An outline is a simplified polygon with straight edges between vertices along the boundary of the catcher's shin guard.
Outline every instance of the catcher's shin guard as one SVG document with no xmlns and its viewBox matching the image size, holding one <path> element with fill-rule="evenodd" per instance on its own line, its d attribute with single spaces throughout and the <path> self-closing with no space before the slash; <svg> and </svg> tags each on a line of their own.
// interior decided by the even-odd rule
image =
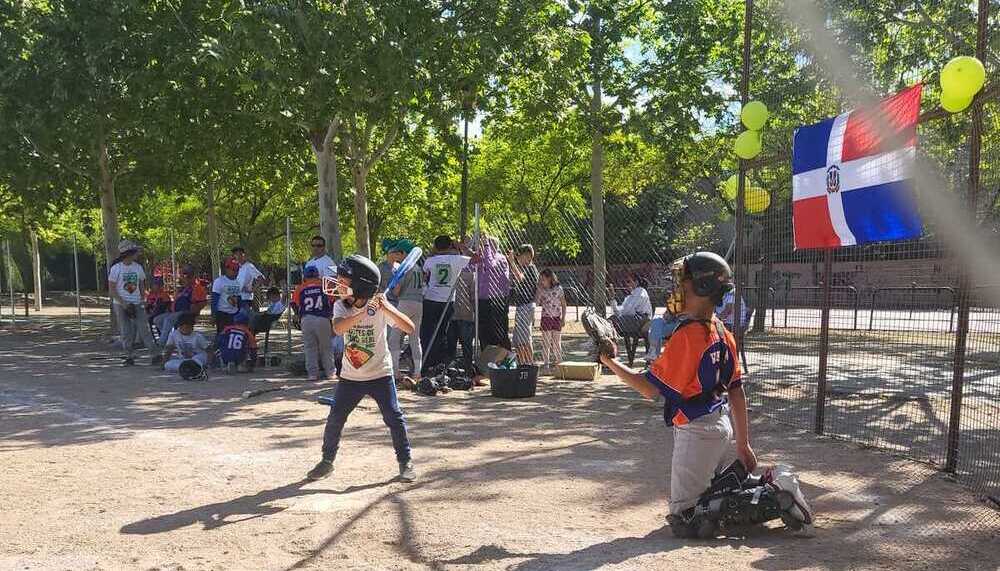
<svg viewBox="0 0 1000 571">
<path fill-rule="evenodd" d="M 668 519 L 676 536 L 709 539 L 721 533 L 730 534 L 741 534 L 751 527 L 779 518 L 789 530 L 810 534 L 812 529 L 812 517 L 810 509 L 799 488 L 797 478 L 788 466 L 780 465 L 769 470 L 759 477 L 749 474 L 741 462 L 737 461 L 715 476 L 708 490 L 699 499 L 697 504 L 679 516 L 672 516 Z"/>
</svg>

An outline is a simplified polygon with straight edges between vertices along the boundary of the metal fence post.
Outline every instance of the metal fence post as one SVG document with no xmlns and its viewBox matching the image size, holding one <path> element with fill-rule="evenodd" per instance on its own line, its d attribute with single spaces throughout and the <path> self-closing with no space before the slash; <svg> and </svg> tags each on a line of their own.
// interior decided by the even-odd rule
<svg viewBox="0 0 1000 571">
<path fill-rule="evenodd" d="M 821 323 L 816 403 L 815 420 L 815 432 L 820 435 L 824 433 L 825 417 L 825 402 L 827 383 L 829 348 L 830 293 L 832 277 L 832 249 L 825 249 L 824 254 L 824 278 L 822 283 L 821 312 Z"/>
<path fill-rule="evenodd" d="M 171 293 L 176 294 L 177 286 L 176 288 L 177 280 L 177 267 L 175 253 L 174 231 L 171 227 L 170 234 L 170 246 L 171 268 L 171 283 L 170 287 Z"/>
<path fill-rule="evenodd" d="M 952 472 L 957 471 L 961 426 L 961 414 L 970 307 L 970 279 L 966 271 L 960 271 L 958 295 L 959 296 L 958 315 L 951 395 L 951 403 L 948 430 L 945 471 Z M 977 198 L 980 185 L 980 168 L 983 116 L 982 92 L 974 98 L 971 110 L 972 116 L 969 145 L 968 202 L 973 223 L 978 223 L 977 208 Z M 982 62 L 986 57 L 987 27 L 989 12 L 989 0 L 978 0 L 978 9 L 976 55 Z"/>
<path fill-rule="evenodd" d="M 479 330 L 478 287 L 478 272 L 472 272 L 473 282 L 473 295 L 474 329 L 475 335 L 474 348 L 475 356 L 478 360 L 478 352 L 481 351 Z M 480 228 L 480 205 L 477 201 L 474 206 L 474 243 L 478 246 L 481 239 Z"/>
<path fill-rule="evenodd" d="M 286 274 L 284 295 L 286 305 L 291 297 L 289 292 L 291 276 L 291 234 L 290 217 L 286 216 L 286 234 L 285 238 L 286 262 Z M 292 349 L 292 331 L 290 314 L 286 321 L 286 359 L 290 361 Z"/>
<path fill-rule="evenodd" d="M 77 238 L 75 232 L 73 235 L 73 253 L 74 267 L 75 283 L 76 305 L 78 317 L 78 329 L 81 336 L 83 332 L 82 319 L 82 314 L 80 294 L 80 282 L 78 261 Z"/>
<path fill-rule="evenodd" d="M 13 282 L 13 268 L 10 250 L 9 240 L 4 240 L 4 255 L 7 268 L 8 288 L 10 296 L 11 314 L 11 324 L 12 328 L 16 327 L 16 303 Z"/>
<path fill-rule="evenodd" d="M 746 213 L 745 205 L 747 172 L 747 161 L 740 159 L 739 164 L 737 194 L 735 208 L 735 230 L 733 259 L 735 288 L 733 306 L 733 332 L 737 347 L 741 349 L 743 341 L 742 304 L 742 282 L 744 281 L 743 252 L 744 233 Z M 741 105 L 746 105 L 749 100 L 749 79 L 751 67 L 751 51 L 753 4 L 753 0 L 745 0 L 745 9 L 743 33 L 742 60 L 742 72 L 740 80 L 740 93 Z"/>
</svg>

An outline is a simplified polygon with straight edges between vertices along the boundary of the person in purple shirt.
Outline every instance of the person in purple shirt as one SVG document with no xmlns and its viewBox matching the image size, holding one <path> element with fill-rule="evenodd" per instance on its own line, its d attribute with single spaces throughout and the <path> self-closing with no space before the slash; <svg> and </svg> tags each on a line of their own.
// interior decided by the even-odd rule
<svg viewBox="0 0 1000 571">
<path fill-rule="evenodd" d="M 507 258 L 500 250 L 500 243 L 496 237 L 484 235 L 479 250 L 472 258 L 471 262 L 477 274 L 478 287 L 479 334 L 481 346 L 495 345 L 511 350 L 512 346 L 509 334 L 508 299 L 510 292 L 510 270 Z"/>
</svg>

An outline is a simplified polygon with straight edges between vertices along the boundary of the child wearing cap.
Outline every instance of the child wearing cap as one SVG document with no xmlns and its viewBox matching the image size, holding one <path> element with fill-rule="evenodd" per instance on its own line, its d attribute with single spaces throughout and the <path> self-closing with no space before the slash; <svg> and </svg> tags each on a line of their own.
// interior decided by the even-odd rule
<svg viewBox="0 0 1000 571">
<path fill-rule="evenodd" d="M 334 367 L 332 340 L 333 330 L 331 321 L 334 299 L 324 292 L 318 268 L 312 265 L 306 265 L 303 275 L 304 280 L 293 293 L 291 306 L 299 321 L 302 334 L 306 369 L 309 381 L 329 379 Z"/>
<path fill-rule="evenodd" d="M 134 347 L 137 336 L 148 350 L 159 349 L 153 338 L 143 303 L 143 296 L 146 278 L 143 268 L 136 260 L 140 247 L 129 240 L 122 240 L 119 245 L 119 257 L 109 270 L 108 285 L 120 331 L 122 348 L 125 355 L 123 364 L 129 366 L 135 364 L 134 355 Z M 160 364 L 160 355 L 158 350 L 151 360 L 152 365 Z"/>
<path fill-rule="evenodd" d="M 232 316 L 232 322 L 225 326 L 217 338 L 217 350 L 220 364 L 228 373 L 232 373 L 235 367 L 237 372 L 245 373 L 254 370 L 258 355 L 258 346 L 257 341 L 249 326 L 249 315 L 244 311 L 239 311 Z"/>
</svg>

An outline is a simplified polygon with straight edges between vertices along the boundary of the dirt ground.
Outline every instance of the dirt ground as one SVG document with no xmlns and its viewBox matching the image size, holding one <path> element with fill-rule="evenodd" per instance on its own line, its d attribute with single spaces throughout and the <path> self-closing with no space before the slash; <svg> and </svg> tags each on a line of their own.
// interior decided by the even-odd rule
<svg viewBox="0 0 1000 571">
<path fill-rule="evenodd" d="M 313 384 L 273 369 L 246 376 L 215 376 L 205 383 L 184 383 L 149 367 L 121 368 L 111 346 L 99 336 L 101 312 L 88 312 L 86 333 L 77 334 L 75 309 L 52 309 L 11 331 L 5 322 L 0 338 L 0 569 L 282 570 L 299 569 L 718 569 L 1000 569 L 1000 515 L 928 467 L 773 424 L 754 410 L 753 440 L 763 463 L 783 462 L 795 466 L 818 516 L 817 538 L 794 538 L 779 529 L 766 529 L 748 538 L 692 542 L 675 541 L 664 527 L 672 439 L 657 408 L 642 403 L 631 390 L 606 376 L 596 383 L 542 379 L 536 399 L 500 401 L 484 390 L 428 398 L 410 393 L 402 395 L 420 479 L 412 484 L 399 483 L 388 433 L 373 402 L 365 401 L 348 422 L 334 476 L 306 484 L 302 476 L 318 460 L 326 407 L 314 404 L 315 394 L 332 389 L 333 383 Z M 288 389 L 245 401 L 242 390 L 284 384 Z"/>
</svg>

